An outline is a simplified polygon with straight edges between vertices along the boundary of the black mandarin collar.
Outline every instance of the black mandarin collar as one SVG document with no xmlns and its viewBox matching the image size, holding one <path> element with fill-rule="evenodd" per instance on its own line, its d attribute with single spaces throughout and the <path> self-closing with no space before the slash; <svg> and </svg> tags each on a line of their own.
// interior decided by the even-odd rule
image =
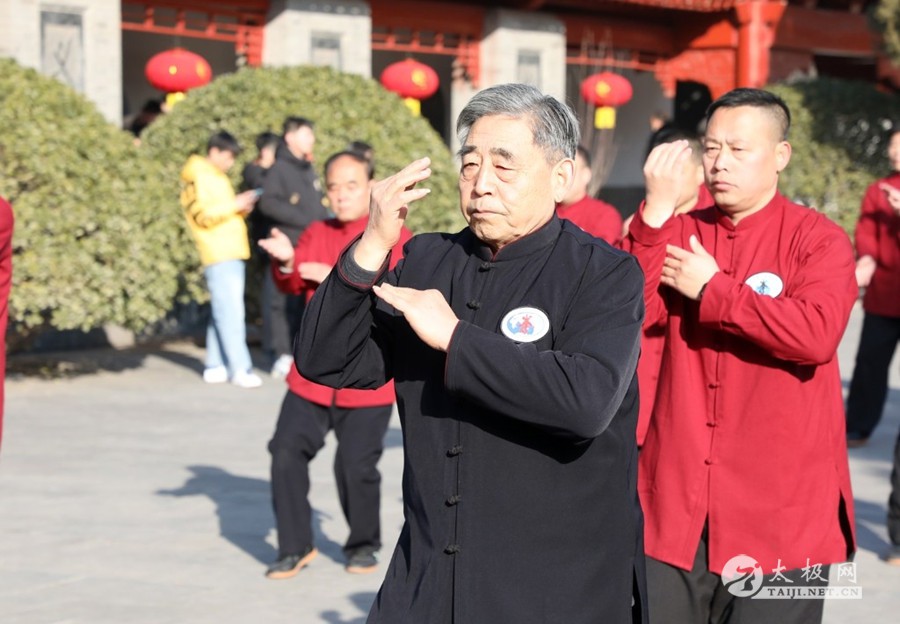
<svg viewBox="0 0 900 624">
<path fill-rule="evenodd" d="M 467 230 L 466 239 L 466 246 L 472 254 L 480 259 L 497 263 L 517 260 L 537 252 L 554 243 L 560 235 L 561 229 L 561 221 L 554 213 L 548 222 L 535 231 L 516 240 L 504 246 L 495 254 L 488 245 L 476 237 L 471 230 Z"/>
</svg>

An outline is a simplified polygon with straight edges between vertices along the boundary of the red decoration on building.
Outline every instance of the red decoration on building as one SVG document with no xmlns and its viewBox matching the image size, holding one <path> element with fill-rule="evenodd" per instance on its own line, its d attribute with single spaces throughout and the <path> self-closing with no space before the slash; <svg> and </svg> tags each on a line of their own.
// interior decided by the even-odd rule
<svg viewBox="0 0 900 624">
<path fill-rule="evenodd" d="M 436 72 L 430 67 L 411 58 L 406 60 L 394 63 L 385 68 L 380 77 L 381 84 L 387 89 L 401 96 L 414 115 L 420 115 L 420 101 L 432 96 L 439 88 L 439 79 Z"/>
<path fill-rule="evenodd" d="M 595 114 L 595 127 L 599 129 L 608 129 L 615 127 L 615 108 L 629 102 L 633 95 L 633 89 L 631 83 L 621 75 L 610 72 L 601 72 L 587 77 L 581 84 L 581 95 L 585 101 L 597 107 Z"/>
<path fill-rule="evenodd" d="M 179 100 L 186 91 L 209 83 L 212 78 L 212 71 L 208 62 L 199 55 L 181 48 L 175 48 L 156 54 L 150 59 L 145 67 L 145 75 L 148 81 L 153 87 L 169 94 L 167 101 L 171 104 Z"/>
</svg>

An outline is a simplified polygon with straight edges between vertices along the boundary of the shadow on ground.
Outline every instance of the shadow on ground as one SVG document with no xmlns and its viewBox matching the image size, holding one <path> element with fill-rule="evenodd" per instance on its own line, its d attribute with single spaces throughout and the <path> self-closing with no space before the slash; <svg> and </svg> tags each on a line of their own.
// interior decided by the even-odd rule
<svg viewBox="0 0 900 624">
<path fill-rule="evenodd" d="M 196 337 L 185 337 L 163 342 L 157 342 L 120 349 L 110 347 L 17 353 L 9 355 L 7 361 L 7 373 L 9 377 L 28 377 L 48 380 L 74 377 L 102 372 L 121 372 L 142 368 L 148 355 L 161 358 L 197 374 L 201 375 L 204 367 L 203 354 L 195 355 L 187 352 L 205 348 L 204 339 Z M 250 351 L 254 366 L 266 371 L 270 364 L 257 348 L 251 346 Z"/>
<path fill-rule="evenodd" d="M 857 548 L 861 550 L 868 550 L 881 558 L 889 548 L 889 543 L 870 527 L 876 526 L 880 527 L 885 525 L 887 512 L 886 503 L 878 504 L 856 498 L 854 502 L 856 525 Z"/>
<path fill-rule="evenodd" d="M 122 372 L 140 368 L 149 352 L 136 349 L 124 350 L 96 349 L 45 353 L 34 353 L 10 355 L 7 361 L 7 373 L 10 378 L 21 377 L 30 377 L 42 379 L 56 379 L 95 374 L 101 371 Z"/>
<path fill-rule="evenodd" d="M 339 613 L 333 610 L 323 611 L 321 614 L 321 621 L 331 624 L 365 624 L 369 610 L 377 594 L 369 592 L 362 592 L 351 595 L 350 598 L 354 605 L 360 610 L 361 614 L 359 617 L 353 617 L 350 619 L 346 619 Z"/>
<path fill-rule="evenodd" d="M 19 376 L 46 379 L 67 378 L 95 374 L 99 372 L 122 372 L 141 368 L 149 355 L 157 356 L 201 374 L 203 367 L 202 361 L 185 352 L 186 348 L 199 346 L 198 340 L 188 338 L 163 343 L 155 343 L 120 349 L 110 347 L 17 353 L 9 355 L 7 361 L 7 374 L 11 377 Z"/>
<path fill-rule="evenodd" d="M 234 475 L 218 467 L 193 465 L 188 468 L 193 474 L 180 488 L 156 491 L 158 495 L 179 497 L 188 496 L 205 496 L 215 503 L 221 536 L 238 548 L 260 562 L 267 565 L 276 559 L 278 552 L 266 539 L 275 527 L 271 504 L 270 485 L 268 480 Z M 313 529 L 317 547 L 321 553 L 335 561 L 343 563 L 344 557 L 341 545 L 322 534 L 321 525 L 323 518 L 331 519 L 321 512 L 313 510 Z"/>
</svg>

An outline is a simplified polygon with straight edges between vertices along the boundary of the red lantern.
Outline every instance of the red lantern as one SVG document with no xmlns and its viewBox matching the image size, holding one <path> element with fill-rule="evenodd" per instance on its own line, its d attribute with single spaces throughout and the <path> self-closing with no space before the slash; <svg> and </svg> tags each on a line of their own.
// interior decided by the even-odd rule
<svg viewBox="0 0 900 624">
<path fill-rule="evenodd" d="M 419 115 L 421 106 L 420 100 L 430 97 L 438 90 L 439 80 L 436 72 L 430 67 L 411 58 L 406 60 L 394 63 L 385 68 L 380 77 L 381 84 L 387 89 L 401 96 L 414 115 Z"/>
<path fill-rule="evenodd" d="M 172 103 L 181 99 L 186 91 L 209 83 L 212 78 L 212 71 L 210 65 L 203 57 L 182 48 L 176 48 L 155 54 L 145 66 L 145 75 L 149 83 L 155 88 L 168 93 L 167 102 Z"/>
<path fill-rule="evenodd" d="M 615 127 L 615 108 L 629 102 L 633 95 L 633 88 L 629 81 L 621 75 L 609 72 L 602 72 L 590 76 L 581 83 L 581 95 L 584 100 L 597 107 L 595 114 L 595 127 L 599 129 L 608 129 Z"/>
</svg>

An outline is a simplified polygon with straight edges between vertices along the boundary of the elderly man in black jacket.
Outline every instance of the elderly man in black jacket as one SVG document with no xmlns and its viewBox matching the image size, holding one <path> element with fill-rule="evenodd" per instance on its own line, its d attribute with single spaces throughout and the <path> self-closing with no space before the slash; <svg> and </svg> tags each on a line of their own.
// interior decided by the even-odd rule
<svg viewBox="0 0 900 624">
<path fill-rule="evenodd" d="M 641 621 L 645 618 L 642 517 L 636 494 L 637 355 L 643 314 L 642 275 L 635 260 L 554 215 L 572 180 L 578 125 L 569 107 L 529 86 L 511 84 L 492 87 L 477 94 L 460 114 L 457 129 L 461 141 L 460 205 L 469 227 L 455 234 L 422 234 L 406 244 L 404 258 L 392 272 L 387 270 L 389 252 L 398 239 L 407 212 L 430 191 L 418 185 L 430 177 L 429 158 L 417 160 L 375 187 L 367 230 L 345 252 L 310 304 L 295 346 L 303 376 L 337 387 L 375 388 L 391 378 L 395 381 L 405 449 L 403 488 L 406 522 L 368 622 L 389 624 L 500 623 L 596 624 Z"/>
</svg>

